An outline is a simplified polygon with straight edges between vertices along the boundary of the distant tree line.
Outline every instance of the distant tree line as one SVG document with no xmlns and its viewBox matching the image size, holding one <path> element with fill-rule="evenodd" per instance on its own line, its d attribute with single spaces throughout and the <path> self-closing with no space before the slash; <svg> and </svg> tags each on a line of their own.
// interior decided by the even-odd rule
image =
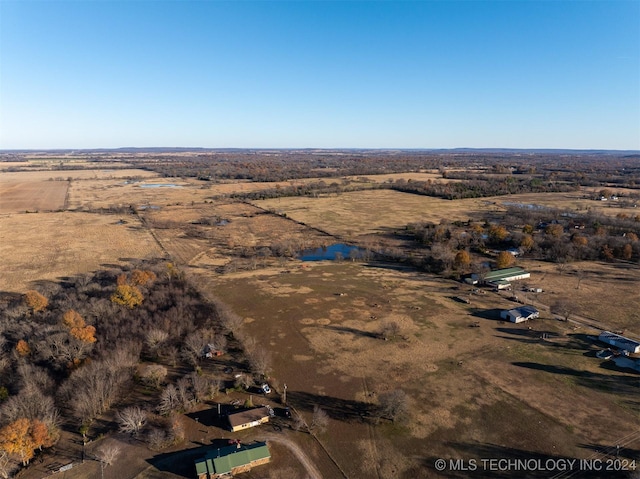
<svg viewBox="0 0 640 479">
<path fill-rule="evenodd" d="M 450 178 L 458 178 L 462 169 L 474 171 L 481 176 L 486 173 L 515 175 L 534 176 L 545 182 L 562 182 L 587 186 L 608 185 L 632 187 L 640 183 L 640 168 L 636 157 L 632 155 L 587 153 L 562 154 L 550 153 L 528 153 L 468 151 L 439 151 L 335 150 L 286 150 L 256 151 L 238 150 L 230 151 L 185 153 L 179 156 L 171 155 L 134 156 L 131 160 L 136 166 L 155 172 L 167 177 L 186 177 L 199 178 L 206 181 L 231 180 L 243 180 L 271 182 L 308 178 L 340 178 L 346 176 L 417 172 L 427 170 L 438 170 Z"/>
</svg>

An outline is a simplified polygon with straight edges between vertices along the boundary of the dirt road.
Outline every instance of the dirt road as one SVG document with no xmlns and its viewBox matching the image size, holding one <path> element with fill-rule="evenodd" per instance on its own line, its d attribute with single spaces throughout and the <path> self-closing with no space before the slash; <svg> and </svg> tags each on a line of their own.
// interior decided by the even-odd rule
<svg viewBox="0 0 640 479">
<path fill-rule="evenodd" d="M 258 440 L 264 441 L 265 440 L 283 445 L 289 449 L 296 457 L 306 470 L 310 479 L 323 479 L 321 474 L 314 464 L 297 444 L 292 441 L 281 436 L 265 433 L 267 434 L 261 434 Z"/>
</svg>

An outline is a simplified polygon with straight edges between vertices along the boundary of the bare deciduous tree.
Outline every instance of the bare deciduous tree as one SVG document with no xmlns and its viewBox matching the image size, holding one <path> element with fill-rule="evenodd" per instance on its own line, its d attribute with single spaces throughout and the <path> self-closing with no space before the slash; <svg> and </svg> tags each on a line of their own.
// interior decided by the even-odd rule
<svg viewBox="0 0 640 479">
<path fill-rule="evenodd" d="M 566 322 L 575 309 L 575 305 L 570 300 L 566 299 L 559 299 L 550 306 L 550 312 L 558 315 L 562 317 Z"/>
<path fill-rule="evenodd" d="M 11 460 L 8 454 L 4 451 L 0 451 L 0 478 L 5 479 L 9 479 L 17 468 L 17 463 Z"/>
<path fill-rule="evenodd" d="M 258 343 L 255 337 L 244 334 L 240 334 L 242 335 L 237 335 L 238 337 L 241 341 L 243 348 L 247 354 L 251 354 L 255 349 L 258 345 Z"/>
<path fill-rule="evenodd" d="M 128 433 L 132 435 L 137 435 L 146 423 L 147 416 L 147 412 L 136 406 L 132 406 L 118 412 L 116 416 L 119 426 L 121 432 Z"/>
<path fill-rule="evenodd" d="M 215 305 L 218 313 L 225 328 L 230 332 L 235 335 L 239 330 L 244 323 L 244 319 L 231 310 L 228 306 L 220 302 L 216 302 Z"/>
<path fill-rule="evenodd" d="M 299 414 L 296 413 L 293 418 L 293 424 L 292 426 L 294 430 L 299 431 L 303 431 L 307 429 L 308 429 L 306 422 L 303 417 Z"/>
<path fill-rule="evenodd" d="M 169 336 L 167 332 L 163 330 L 159 329 L 152 329 L 147 332 L 145 339 L 145 343 L 151 354 L 155 356 L 158 350 L 162 345 L 167 340 Z"/>
<path fill-rule="evenodd" d="M 114 357 L 109 360 L 93 362 L 73 372 L 62 388 L 60 394 L 70 405 L 76 417 L 86 422 L 105 412 L 117 397 L 122 386 L 130 376 L 130 372 L 123 368 L 117 369 L 116 365 L 127 355 L 122 356 L 114 350 Z"/>
<path fill-rule="evenodd" d="M 141 380 L 146 384 L 155 388 L 159 387 L 167 376 L 167 368 L 161 365 L 156 364 L 152 364 L 146 366 L 141 369 L 140 376 Z"/>
<path fill-rule="evenodd" d="M 181 351 L 182 358 L 188 363 L 195 367 L 202 354 L 203 349 L 207 342 L 203 336 L 202 331 L 196 331 L 189 334 L 185 337 Z"/>
<path fill-rule="evenodd" d="M 58 412 L 55 407 L 53 398 L 42 394 L 38 388 L 33 386 L 29 386 L 21 390 L 19 394 L 11 396 L 3 402 L 0 411 L 0 416 L 4 422 L 12 422 L 20 418 L 26 418 L 30 420 L 37 419 L 46 424 L 55 425 L 58 423 Z"/>
<path fill-rule="evenodd" d="M 328 425 L 329 417 L 327 413 L 317 405 L 315 405 L 311 424 L 309 429 L 313 432 L 323 433 L 326 429 Z"/>
<path fill-rule="evenodd" d="M 400 332 L 400 328 L 399 324 L 395 321 L 385 321 L 382 325 L 380 335 L 383 339 L 387 340 L 387 339 L 396 337 Z"/>
<path fill-rule="evenodd" d="M 171 442 L 176 443 L 180 442 L 184 440 L 185 436 L 184 426 L 181 419 L 181 416 L 177 415 L 173 415 L 171 419 L 169 435 L 170 435 Z"/>
<path fill-rule="evenodd" d="M 188 378 L 184 377 L 178 380 L 176 384 L 177 394 L 179 404 L 182 411 L 188 411 L 193 407 L 194 399 L 190 391 L 191 382 Z"/>
<path fill-rule="evenodd" d="M 178 391 L 175 385 L 169 384 L 163 391 L 160 396 L 160 402 L 157 409 L 160 414 L 167 415 L 173 412 L 178 410 L 180 406 L 179 401 Z"/>
<path fill-rule="evenodd" d="M 156 427 L 152 427 L 149 431 L 147 435 L 147 442 L 150 449 L 156 451 L 161 449 L 166 446 L 167 441 L 167 437 L 166 433 L 161 429 Z"/>
<path fill-rule="evenodd" d="M 269 352 L 265 349 L 261 347 L 255 347 L 251 352 L 247 352 L 248 359 L 252 372 L 257 375 L 262 377 L 266 377 L 270 369 L 271 358 Z"/>
<path fill-rule="evenodd" d="M 120 452 L 120 447 L 116 445 L 110 444 L 111 445 L 106 445 L 97 450 L 95 454 L 95 458 L 99 461 L 101 468 L 101 477 L 104 478 L 104 470 L 105 466 L 112 465 L 115 461 Z"/>
<path fill-rule="evenodd" d="M 410 403 L 409 398 L 403 390 L 397 389 L 392 391 L 386 392 L 379 395 L 380 412 L 382 416 L 394 421 L 405 418 L 410 413 Z"/>
</svg>

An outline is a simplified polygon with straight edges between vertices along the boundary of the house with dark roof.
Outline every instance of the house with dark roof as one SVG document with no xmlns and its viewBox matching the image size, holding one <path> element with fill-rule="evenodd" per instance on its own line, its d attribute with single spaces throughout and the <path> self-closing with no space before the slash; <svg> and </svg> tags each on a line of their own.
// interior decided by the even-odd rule
<svg viewBox="0 0 640 479">
<path fill-rule="evenodd" d="M 213 479 L 229 476 L 246 472 L 256 466 L 268 463 L 271 457 L 269 449 L 266 442 L 258 442 L 246 445 L 239 443 L 227 447 L 211 449 L 205 456 L 195 461 L 196 475 L 197 479 Z"/>
<path fill-rule="evenodd" d="M 264 406 L 261 407 L 245 410 L 238 412 L 229 414 L 228 419 L 231 430 L 235 432 L 260 425 L 269 421 L 271 413 L 268 407 Z"/>
</svg>

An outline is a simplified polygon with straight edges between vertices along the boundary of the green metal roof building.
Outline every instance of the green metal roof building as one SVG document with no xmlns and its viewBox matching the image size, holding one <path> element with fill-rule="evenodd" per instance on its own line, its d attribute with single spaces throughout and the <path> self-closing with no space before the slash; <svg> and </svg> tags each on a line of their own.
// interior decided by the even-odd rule
<svg viewBox="0 0 640 479">
<path fill-rule="evenodd" d="M 507 268 L 490 271 L 491 272 L 487 273 L 484 279 L 485 282 L 510 281 L 528 278 L 530 277 L 530 273 L 526 272 L 524 269 L 517 267 L 513 267 L 511 268 Z"/>
<path fill-rule="evenodd" d="M 525 279 L 530 277 L 530 273 L 519 267 L 513 267 L 511 268 L 505 268 L 491 271 L 487 273 L 482 280 L 485 283 L 490 283 L 507 282 L 516 280 Z M 480 275 L 474 273 L 471 277 L 472 280 L 477 282 L 481 279 Z"/>
<path fill-rule="evenodd" d="M 212 479 L 248 471 L 253 467 L 263 464 L 268 463 L 271 457 L 266 442 L 257 442 L 249 445 L 241 444 L 233 445 L 221 448 L 212 449 L 202 458 L 195 461 L 196 475 L 198 479 Z"/>
</svg>

